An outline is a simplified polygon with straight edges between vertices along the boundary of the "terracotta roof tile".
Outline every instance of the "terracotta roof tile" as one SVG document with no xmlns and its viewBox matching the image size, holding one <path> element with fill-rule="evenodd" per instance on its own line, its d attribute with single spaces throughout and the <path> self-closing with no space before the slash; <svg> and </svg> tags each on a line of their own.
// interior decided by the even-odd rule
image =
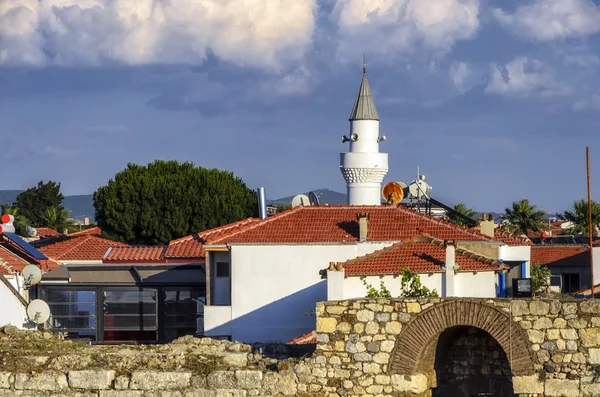
<svg viewBox="0 0 600 397">
<path fill-rule="evenodd" d="M 317 335 L 316 331 L 312 331 L 310 332 L 293 339 L 286 344 L 290 344 L 297 345 L 304 344 L 316 344 L 317 342 Z"/>
<path fill-rule="evenodd" d="M 126 262 L 149 263 L 166 262 L 163 256 L 166 250 L 167 246 L 116 246 L 109 248 L 104 257 L 103 262 Z"/>
<path fill-rule="evenodd" d="M 0 244 L 0 274 L 5 274 L 3 275 L 11 274 L 22 271 L 24 267 L 33 262 L 30 262 L 21 257 L 8 248 L 5 244 Z"/>
<path fill-rule="evenodd" d="M 589 266 L 589 247 L 582 245 L 542 245 L 531 247 L 531 256 L 530 261 L 533 264 L 548 265 L 572 265 Z"/>
<path fill-rule="evenodd" d="M 69 236 L 89 235 L 101 236 L 102 232 L 101 228 L 96 226 L 94 227 L 93 227 L 69 234 Z"/>
<path fill-rule="evenodd" d="M 249 218 L 234 223 L 205 231 L 173 240 L 169 243 L 164 256 L 169 259 L 182 258 L 204 258 L 205 254 L 203 245 L 207 240 L 225 236 L 244 230 L 250 225 L 259 222 L 259 219 L 253 218 Z"/>
<path fill-rule="evenodd" d="M 422 235 L 409 241 L 397 243 L 385 248 L 366 255 L 337 264 L 336 268 L 344 267 L 346 275 L 370 275 L 399 274 L 403 269 L 407 268 L 416 273 L 427 273 L 442 272 L 446 256 L 446 249 L 443 241 L 429 236 Z M 464 249 L 456 248 L 455 263 L 459 265 L 459 271 L 488 271 L 497 270 L 506 266 L 497 261 Z"/>
<path fill-rule="evenodd" d="M 304 207 L 300 206 L 259 221 L 255 221 L 234 230 L 226 230 L 206 237 L 206 244 L 244 243 L 292 243 L 353 242 L 358 241 L 358 229 L 357 213 L 368 213 L 370 217 L 368 225 L 368 240 L 373 241 L 401 241 L 410 239 L 419 234 L 428 233 L 439 239 L 450 239 L 466 241 L 501 241 L 509 245 L 529 245 L 530 241 L 504 232 L 493 238 L 472 230 L 423 214 L 402 206 L 314 206 Z"/>
<path fill-rule="evenodd" d="M 61 236 L 61 233 L 60 233 L 55 230 L 51 228 L 45 227 L 39 227 L 35 229 L 38 235 L 39 236 L 43 238 L 46 237 L 50 237 Z"/>
<path fill-rule="evenodd" d="M 125 244 L 98 237 L 92 234 L 84 234 L 75 236 L 71 235 L 37 241 L 33 245 L 41 252 L 50 258 L 57 261 L 78 261 L 76 260 L 86 261 L 90 260 L 101 261 L 109 248 L 113 246 L 125 246 Z"/>
</svg>

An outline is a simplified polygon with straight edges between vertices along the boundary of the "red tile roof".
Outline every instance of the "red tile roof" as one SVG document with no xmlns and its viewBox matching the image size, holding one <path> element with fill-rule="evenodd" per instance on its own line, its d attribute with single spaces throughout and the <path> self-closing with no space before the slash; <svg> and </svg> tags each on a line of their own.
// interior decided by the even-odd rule
<svg viewBox="0 0 600 397">
<path fill-rule="evenodd" d="M 109 248 L 104 257 L 103 262 L 108 263 L 124 262 L 151 263 L 162 263 L 167 261 L 164 258 L 164 254 L 166 250 L 167 246 L 117 246 Z"/>
<path fill-rule="evenodd" d="M 50 237 L 61 236 L 61 233 L 60 233 L 55 230 L 51 228 L 45 227 L 39 227 L 35 229 L 39 237 Z"/>
<path fill-rule="evenodd" d="M 204 244 L 207 240 L 219 238 L 244 230 L 249 226 L 259 222 L 259 219 L 253 218 L 249 218 L 231 224 L 219 227 L 195 234 L 174 240 L 169 243 L 164 256 L 169 259 L 184 258 L 205 258 Z"/>
<path fill-rule="evenodd" d="M 22 258 L 13 252 L 4 244 L 0 244 L 0 274 L 5 274 L 3 275 L 11 274 L 22 271 L 24 267 L 31 263 L 32 263 Z"/>
<path fill-rule="evenodd" d="M 96 226 L 94 227 L 93 227 L 69 234 L 69 236 L 89 235 L 101 236 L 102 232 L 101 228 Z"/>
<path fill-rule="evenodd" d="M 293 339 L 286 344 L 290 344 L 297 345 L 304 344 L 316 344 L 317 342 L 317 335 L 316 331 L 312 331 L 310 332 Z"/>
<path fill-rule="evenodd" d="M 254 221 L 231 230 L 227 230 L 205 237 L 205 244 L 246 243 L 289 243 L 354 242 L 358 240 L 357 213 L 368 213 L 370 218 L 368 224 L 368 240 L 373 241 L 401 241 L 410 239 L 419 234 L 428 233 L 440 239 L 451 239 L 465 241 L 501 241 L 509 245 L 530 245 L 529 239 L 523 239 L 509 233 L 501 233 L 494 238 L 415 211 L 402 206 L 313 206 L 305 207 L 299 206 L 259 221 Z"/>
<path fill-rule="evenodd" d="M 336 268 L 344 267 L 346 275 L 372 275 L 399 274 L 403 269 L 407 268 L 416 273 L 431 273 L 444 271 L 442 267 L 445 262 L 446 252 L 444 241 L 430 236 L 421 235 L 409 241 L 397 243 L 385 248 L 363 256 L 335 265 Z M 456 248 L 455 263 L 460 266 L 458 271 L 491 271 L 507 267 L 500 262 L 461 248 Z"/>
<path fill-rule="evenodd" d="M 92 234 L 84 234 L 80 235 L 72 235 L 36 241 L 32 244 L 42 253 L 52 259 L 59 261 L 101 261 L 109 248 L 113 246 L 125 246 L 125 244 L 98 237 Z"/>
<path fill-rule="evenodd" d="M 589 266 L 589 247 L 582 245 L 539 245 L 531 247 L 530 261 L 532 264 L 549 265 L 556 265 Z"/>
</svg>

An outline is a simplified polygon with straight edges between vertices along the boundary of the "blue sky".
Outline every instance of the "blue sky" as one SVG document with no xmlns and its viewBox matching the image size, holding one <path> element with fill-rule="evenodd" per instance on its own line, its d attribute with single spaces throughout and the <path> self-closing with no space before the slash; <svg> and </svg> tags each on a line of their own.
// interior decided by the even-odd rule
<svg viewBox="0 0 600 397">
<path fill-rule="evenodd" d="M 44 178 L 62 182 L 64 194 L 90 194 L 130 162 L 144 164 L 155 159 L 174 159 L 232 171 L 253 188 L 264 186 L 270 199 L 319 188 L 345 191 L 338 155 L 348 147 L 339 140 L 348 130 L 348 117 L 360 82 L 363 52 L 367 54 L 369 80 L 381 119 L 381 132 L 389 138 L 380 148 L 389 154 L 390 169 L 385 181 L 414 179 L 418 165 L 433 187 L 433 196 L 449 204 L 464 202 L 482 211 L 500 211 L 514 200 L 526 198 L 550 212 L 561 211 L 586 194 L 585 145 L 591 148 L 593 196 L 600 200 L 600 6 L 591 0 L 427 0 L 1 0 L 0 5 L 0 124 L 3 158 L 2 189 L 23 189 Z"/>
</svg>

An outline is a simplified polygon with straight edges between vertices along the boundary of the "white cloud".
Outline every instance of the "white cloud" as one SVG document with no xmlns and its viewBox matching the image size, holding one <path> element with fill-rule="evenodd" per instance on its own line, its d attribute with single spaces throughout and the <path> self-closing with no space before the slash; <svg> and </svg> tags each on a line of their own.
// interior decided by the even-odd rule
<svg viewBox="0 0 600 397">
<path fill-rule="evenodd" d="M 450 67 L 449 75 L 455 87 L 459 90 L 461 90 L 466 79 L 470 73 L 470 70 L 467 64 L 463 62 L 454 62 Z"/>
<path fill-rule="evenodd" d="M 577 111 L 594 110 L 600 110 L 600 94 L 593 94 L 586 98 L 578 100 L 573 104 L 573 109 Z"/>
<path fill-rule="evenodd" d="M 111 61 L 133 65 L 156 63 L 202 63 L 209 51 L 224 61 L 259 67 L 278 68 L 282 63 L 301 60 L 311 43 L 317 5 L 315 0 L 70 0 L 1 0 L 0 5 L 0 64 L 42 66 L 48 64 L 73 65 L 86 64 L 101 65 Z"/>
<path fill-rule="evenodd" d="M 419 44 L 429 50 L 442 53 L 447 52 L 456 41 L 473 38 L 479 26 L 479 0 L 337 0 L 331 18 L 339 25 L 340 45 L 340 55 L 352 54 L 353 58 L 362 52 L 394 53 L 399 51 L 406 52 L 413 50 Z"/>
<path fill-rule="evenodd" d="M 507 64 L 503 66 L 492 64 L 491 78 L 486 88 L 486 92 L 511 96 L 538 96 L 547 97 L 567 94 L 570 90 L 567 86 L 557 81 L 549 69 L 542 62 L 524 57 L 518 57 Z"/>
<path fill-rule="evenodd" d="M 582 37 L 600 32 L 600 7 L 591 0 L 534 0 L 529 4 L 520 6 L 512 15 L 500 9 L 493 9 L 494 16 L 506 28 L 528 38 L 539 41 L 548 41 L 573 37 Z"/>
</svg>

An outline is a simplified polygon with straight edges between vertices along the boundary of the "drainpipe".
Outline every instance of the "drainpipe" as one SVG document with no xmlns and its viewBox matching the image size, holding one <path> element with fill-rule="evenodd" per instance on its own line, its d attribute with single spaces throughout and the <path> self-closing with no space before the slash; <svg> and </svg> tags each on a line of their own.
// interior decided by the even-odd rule
<svg viewBox="0 0 600 397">
<path fill-rule="evenodd" d="M 260 187 L 257 191 L 258 195 L 259 213 L 259 217 L 261 220 L 266 218 L 267 216 L 266 202 L 265 193 L 265 189 L 264 187 Z"/>
<path fill-rule="evenodd" d="M 527 262 L 522 262 L 521 269 L 521 278 L 526 278 L 527 276 Z"/>
<path fill-rule="evenodd" d="M 499 291 L 499 297 L 503 298 L 506 297 L 506 275 L 504 272 L 500 272 L 498 275 Z"/>
</svg>

